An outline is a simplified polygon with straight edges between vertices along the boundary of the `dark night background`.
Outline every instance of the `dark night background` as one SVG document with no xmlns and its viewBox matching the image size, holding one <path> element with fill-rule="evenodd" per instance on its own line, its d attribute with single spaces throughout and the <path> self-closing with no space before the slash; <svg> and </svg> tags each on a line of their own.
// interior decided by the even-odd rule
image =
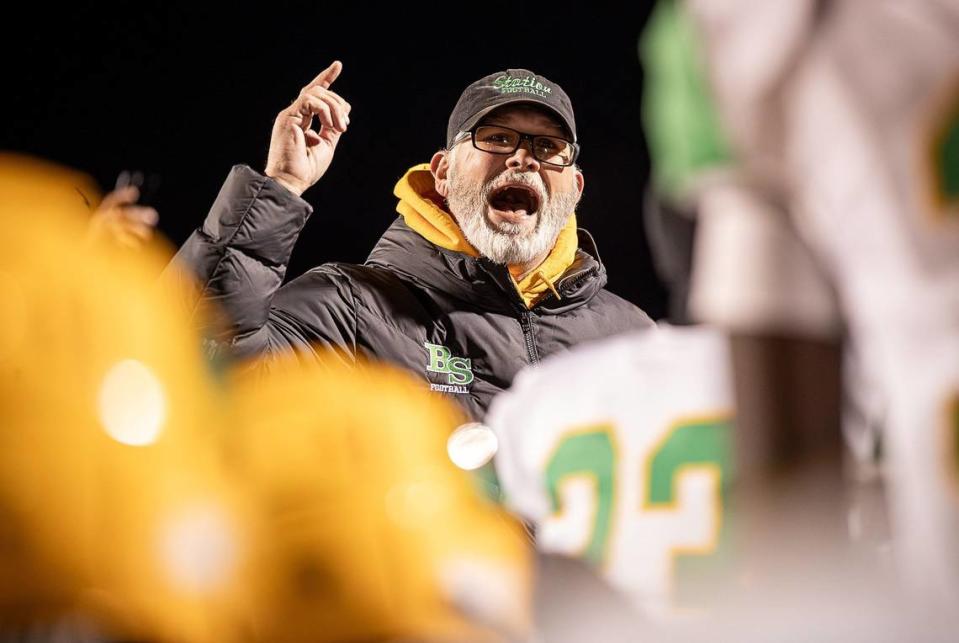
<svg viewBox="0 0 959 643">
<path fill-rule="evenodd" d="M 443 145 L 447 118 L 462 88 L 480 76 L 509 67 L 526 67 L 560 84 L 571 97 L 576 113 L 587 190 L 578 210 L 580 225 L 592 231 L 609 274 L 609 288 L 658 318 L 665 313 L 665 291 L 653 271 L 642 223 L 641 204 L 649 167 L 639 114 L 643 75 L 637 55 L 637 39 L 648 12 L 646 1 L 604 11 L 598 3 L 490 3 L 468 5 L 412 4 L 385 10 L 357 3 L 329 7 L 326 3 L 264 4 L 247 7 L 127 4 L 124 9 L 58 9 L 39 4 L 17 23 L 6 24 L 3 148 L 31 153 L 83 170 L 109 190 L 122 168 L 158 173 L 163 180 L 154 200 L 161 217 L 159 229 L 178 245 L 202 220 L 231 166 L 242 162 L 263 170 L 273 119 L 317 73 L 335 59 L 343 60 L 344 72 L 332 87 L 352 104 L 350 130 L 342 137 L 330 171 L 304 196 L 316 209 L 294 252 L 288 279 L 325 260 L 361 262 L 395 216 L 394 183 L 411 165 L 426 161 Z"/>
</svg>

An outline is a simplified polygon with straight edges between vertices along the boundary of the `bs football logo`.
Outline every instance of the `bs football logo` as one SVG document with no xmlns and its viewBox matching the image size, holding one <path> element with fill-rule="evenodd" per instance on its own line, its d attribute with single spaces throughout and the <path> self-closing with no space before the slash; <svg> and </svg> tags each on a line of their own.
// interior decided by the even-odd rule
<svg viewBox="0 0 959 643">
<path fill-rule="evenodd" d="M 441 345 L 423 342 L 428 353 L 427 372 L 447 375 L 447 384 L 431 384 L 431 389 L 444 392 L 455 393 L 468 393 L 466 386 L 475 379 L 471 367 L 471 359 L 453 356 L 451 350 Z"/>
</svg>

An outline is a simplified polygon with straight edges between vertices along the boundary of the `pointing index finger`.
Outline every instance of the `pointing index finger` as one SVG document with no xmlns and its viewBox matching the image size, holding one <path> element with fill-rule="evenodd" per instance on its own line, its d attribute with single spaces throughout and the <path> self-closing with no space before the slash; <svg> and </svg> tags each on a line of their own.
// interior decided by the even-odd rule
<svg viewBox="0 0 959 643">
<path fill-rule="evenodd" d="M 342 64 L 340 61 L 336 60 L 309 83 L 308 87 L 318 86 L 324 88 L 328 88 L 336 79 L 339 75 L 342 69 Z"/>
</svg>

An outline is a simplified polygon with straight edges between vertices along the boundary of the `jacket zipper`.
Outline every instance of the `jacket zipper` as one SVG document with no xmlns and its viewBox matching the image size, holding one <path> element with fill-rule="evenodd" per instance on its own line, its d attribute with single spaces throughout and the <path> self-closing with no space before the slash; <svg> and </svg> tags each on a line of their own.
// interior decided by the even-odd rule
<svg viewBox="0 0 959 643">
<path fill-rule="evenodd" d="M 583 280 L 591 274 L 592 270 L 588 268 L 579 272 L 566 276 L 556 284 L 557 290 L 563 290 L 567 288 L 567 285 L 571 290 Z"/>
<path fill-rule="evenodd" d="M 536 364 L 540 360 L 535 345 L 532 327 L 532 321 L 533 313 L 529 311 L 522 311 L 520 319 L 521 327 L 523 331 L 529 358 L 531 364 Z"/>
</svg>

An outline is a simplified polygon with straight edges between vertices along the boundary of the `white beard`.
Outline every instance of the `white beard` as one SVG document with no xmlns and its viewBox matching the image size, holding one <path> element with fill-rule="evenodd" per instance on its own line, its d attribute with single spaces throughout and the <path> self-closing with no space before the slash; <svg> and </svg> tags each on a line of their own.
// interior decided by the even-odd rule
<svg viewBox="0 0 959 643">
<path fill-rule="evenodd" d="M 549 195 L 542 177 L 537 174 L 508 170 L 480 186 L 462 179 L 451 163 L 448 174 L 449 188 L 447 199 L 450 209 L 466 238 L 482 255 L 499 264 L 520 265 L 528 263 L 552 249 L 560 232 L 573 212 L 579 200 L 579 194 L 574 190 Z M 522 226 L 505 222 L 494 226 L 487 216 L 489 204 L 488 197 L 499 187 L 510 182 L 521 183 L 533 189 L 538 194 L 539 206 L 535 214 L 538 218 L 534 230 L 524 233 Z"/>
</svg>

